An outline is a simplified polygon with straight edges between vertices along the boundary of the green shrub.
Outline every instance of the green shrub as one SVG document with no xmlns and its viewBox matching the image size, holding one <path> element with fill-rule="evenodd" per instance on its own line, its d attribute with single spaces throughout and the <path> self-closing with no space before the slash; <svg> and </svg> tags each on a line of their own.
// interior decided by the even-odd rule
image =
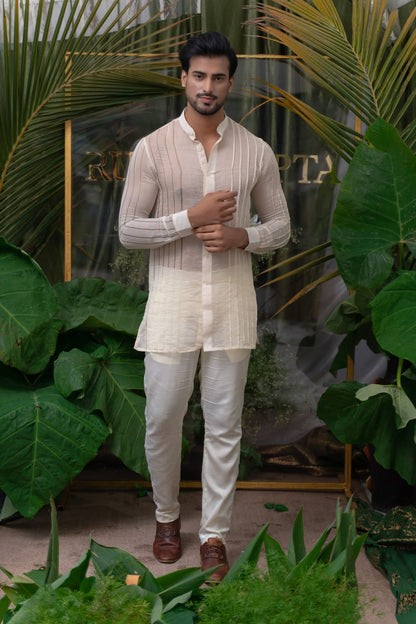
<svg viewBox="0 0 416 624">
<path fill-rule="evenodd" d="M 288 567 L 281 563 L 274 571 L 273 575 L 266 573 L 262 574 L 255 570 L 228 583 L 221 584 L 213 590 L 204 590 L 204 598 L 200 603 L 195 624 L 269 624 L 354 624 L 361 621 L 361 607 L 358 600 L 359 594 L 357 588 L 344 577 L 331 577 L 322 563 L 306 570 L 299 576 L 295 578 L 288 577 Z"/>
<path fill-rule="evenodd" d="M 39 589 L 30 602 L 30 624 L 100 624 L 116 623 L 121 624 L 150 624 L 151 605 L 145 599 L 138 597 L 137 593 L 130 591 L 130 587 L 111 577 L 104 577 L 96 580 L 88 591 L 71 591 L 68 587 L 54 590 L 50 585 Z"/>
</svg>

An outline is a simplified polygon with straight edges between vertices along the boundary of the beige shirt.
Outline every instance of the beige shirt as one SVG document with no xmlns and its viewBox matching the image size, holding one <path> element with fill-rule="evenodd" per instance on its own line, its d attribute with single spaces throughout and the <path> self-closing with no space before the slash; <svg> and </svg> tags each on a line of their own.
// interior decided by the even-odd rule
<svg viewBox="0 0 416 624">
<path fill-rule="evenodd" d="M 120 241 L 127 248 L 150 248 L 149 283 L 149 296 L 144 317 L 140 326 L 135 346 L 137 350 L 163 353 L 192 351 L 201 348 L 208 351 L 255 347 L 257 340 L 257 304 L 253 282 L 250 252 L 262 253 L 287 244 L 290 233 L 289 217 L 275 156 L 268 144 L 226 116 L 217 129 L 220 137 L 207 158 L 204 149 L 183 115 L 140 140 L 132 155 L 122 198 L 119 222 Z M 247 228 L 249 243 L 245 249 L 233 249 L 220 253 L 209 253 L 193 232 L 186 212 L 207 193 L 226 189 L 237 191 L 237 209 L 227 226 Z M 251 198 L 254 203 L 261 224 L 250 226 Z"/>
</svg>

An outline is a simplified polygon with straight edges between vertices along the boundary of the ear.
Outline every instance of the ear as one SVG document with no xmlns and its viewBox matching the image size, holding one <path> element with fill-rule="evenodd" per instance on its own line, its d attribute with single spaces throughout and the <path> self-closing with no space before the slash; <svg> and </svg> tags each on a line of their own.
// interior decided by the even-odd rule
<svg viewBox="0 0 416 624">
<path fill-rule="evenodd" d="M 235 76 L 232 76 L 229 80 L 229 87 L 228 92 L 230 92 L 232 90 L 234 82 Z"/>
<path fill-rule="evenodd" d="M 186 70 L 182 70 L 181 77 L 181 83 L 182 87 L 184 87 L 186 86 L 187 72 L 184 71 Z"/>
</svg>

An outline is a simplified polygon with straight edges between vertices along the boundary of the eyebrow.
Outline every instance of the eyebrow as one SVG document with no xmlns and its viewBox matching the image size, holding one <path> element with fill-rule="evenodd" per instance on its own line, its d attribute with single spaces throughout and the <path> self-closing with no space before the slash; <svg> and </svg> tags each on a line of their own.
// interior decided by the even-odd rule
<svg viewBox="0 0 416 624">
<path fill-rule="evenodd" d="M 207 75 L 207 72 L 206 72 L 199 70 L 195 69 L 190 73 L 195 74 Z M 219 72 L 221 73 L 217 73 L 211 75 L 214 77 L 226 77 L 227 75 L 224 71 L 224 73 Z"/>
</svg>

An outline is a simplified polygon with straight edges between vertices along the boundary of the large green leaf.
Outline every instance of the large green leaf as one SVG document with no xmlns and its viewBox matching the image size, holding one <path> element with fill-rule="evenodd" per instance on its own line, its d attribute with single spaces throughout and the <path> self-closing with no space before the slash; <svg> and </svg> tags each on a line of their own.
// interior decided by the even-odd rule
<svg viewBox="0 0 416 624">
<path fill-rule="evenodd" d="M 410 421 L 405 428 L 397 429 L 396 422 L 396 413 L 390 396 L 385 393 L 380 393 L 363 401 L 359 400 L 356 395 L 358 390 L 366 386 L 354 381 L 331 385 L 318 401 L 317 416 L 327 424 L 335 436 L 342 442 L 364 446 L 370 443 L 375 446 L 375 458 L 382 466 L 396 470 L 408 483 L 416 485 L 416 461 L 415 420 Z"/>
<path fill-rule="evenodd" d="M 0 239 L 0 360 L 5 363 L 26 373 L 37 373 L 43 370 L 49 361 L 55 349 L 59 329 L 62 324 L 60 320 L 53 318 L 58 308 L 56 297 L 48 280 L 36 262 L 21 250 Z"/>
<path fill-rule="evenodd" d="M 389 276 L 394 262 L 392 251 L 400 245 L 406 245 L 415 256 L 416 250 L 416 157 L 400 138 L 396 130 L 384 121 L 378 118 L 366 132 L 367 141 L 362 142 L 357 149 L 341 184 L 336 209 L 334 214 L 331 236 L 334 253 L 341 274 L 349 289 L 370 288 L 381 286 Z"/>
<path fill-rule="evenodd" d="M 394 385 L 371 384 L 358 390 L 355 396 L 360 400 L 365 401 L 370 397 L 385 393 L 391 398 L 396 415 L 396 427 L 399 429 L 406 427 L 409 422 L 416 419 L 416 408 L 406 393 L 403 389 Z"/>
<path fill-rule="evenodd" d="M 72 568 L 65 574 L 59 577 L 53 584 L 53 589 L 62 588 L 67 588 L 73 590 L 78 590 L 85 580 L 91 557 L 91 553 L 88 549 L 81 557 L 75 566 Z"/>
<path fill-rule="evenodd" d="M 292 531 L 289 544 L 288 553 L 288 561 L 291 567 L 295 567 L 305 556 L 306 552 L 304 537 L 303 512 L 301 507 L 298 513 L 295 520 Z"/>
<path fill-rule="evenodd" d="M 380 347 L 374 336 L 371 318 L 371 311 L 370 304 L 375 295 L 376 291 L 363 289 L 354 292 L 336 307 L 329 317 L 325 324 L 328 329 L 336 334 L 347 334 L 338 347 L 337 353 L 331 365 L 331 373 L 347 367 L 348 357 L 354 358 L 355 352 L 355 348 L 361 340 L 365 340 L 369 348 L 376 353 L 380 353 Z"/>
<path fill-rule="evenodd" d="M 141 576 L 140 586 L 149 591 L 157 594 L 162 590 L 156 578 L 150 572 L 147 567 L 128 552 L 116 547 L 110 547 L 102 545 L 91 538 L 90 543 L 91 560 L 98 575 L 110 575 L 124 582 L 127 574 L 136 574 Z"/>
<path fill-rule="evenodd" d="M 64 321 L 63 332 L 80 326 L 91 329 L 103 327 L 136 335 L 140 323 L 143 316 L 147 297 L 147 293 L 131 286 L 127 286 L 120 283 L 96 278 L 84 279 L 80 278 L 67 282 L 62 282 L 54 286 L 60 307 L 59 316 Z"/>
<path fill-rule="evenodd" d="M 292 569 L 288 575 L 288 579 L 292 579 L 302 575 L 315 565 L 319 558 L 322 552 L 323 547 L 332 528 L 332 524 L 331 526 L 327 527 L 318 539 L 311 550 L 304 555 L 296 564 Z M 289 558 L 289 552 L 288 555 Z"/>
<path fill-rule="evenodd" d="M 50 496 L 57 496 L 72 478 L 80 472 L 87 462 L 95 456 L 98 448 L 108 434 L 108 428 L 99 416 L 86 412 L 63 397 L 54 386 L 32 387 L 25 383 L 23 376 L 20 381 L 17 375 L 13 376 L 2 370 L 0 381 L 0 488 L 4 490 L 22 515 L 31 517 L 44 505 L 48 503 Z"/>
<path fill-rule="evenodd" d="M 172 603 L 172 601 L 193 591 L 199 588 L 205 581 L 209 577 L 210 573 L 206 571 L 201 571 L 201 568 L 186 568 L 186 569 L 175 571 L 157 578 L 157 581 L 161 588 L 161 590 L 159 594 L 162 599 L 164 604 Z"/>
<path fill-rule="evenodd" d="M 246 572 L 248 566 L 254 568 L 256 567 L 259 557 L 269 525 L 266 524 L 251 541 L 231 567 L 229 571 L 223 579 L 222 583 L 227 583 L 239 578 Z"/>
<path fill-rule="evenodd" d="M 0 599 L 0 622 L 3 621 L 3 618 L 7 611 L 8 611 L 11 604 L 11 600 L 5 595 Z"/>
<path fill-rule="evenodd" d="M 280 569 L 285 568 L 289 571 L 289 566 L 286 554 L 280 544 L 273 538 L 267 533 L 266 534 L 264 540 L 265 551 L 268 568 L 270 575 L 275 575 Z"/>
<path fill-rule="evenodd" d="M 45 584 L 52 584 L 59 578 L 59 540 L 57 516 L 57 510 L 52 496 L 50 497 L 51 509 L 51 527 L 45 573 Z"/>
<path fill-rule="evenodd" d="M 64 396 L 75 398 L 81 406 L 90 412 L 100 410 L 109 426 L 111 433 L 109 440 L 110 449 L 130 468 L 145 476 L 148 474 L 144 451 L 145 417 L 144 418 L 145 398 L 135 391 L 143 389 L 144 366 L 142 356 L 133 350 L 131 337 L 120 334 L 105 333 L 105 344 L 97 347 L 95 352 L 89 353 L 76 349 L 61 353 L 55 363 L 55 383 Z"/>
<path fill-rule="evenodd" d="M 407 271 L 402 273 L 385 287 L 375 298 L 372 303 L 372 316 L 374 333 L 381 347 L 385 350 L 401 358 L 407 359 L 416 365 L 416 271 Z"/>
<path fill-rule="evenodd" d="M 360 290 L 352 293 L 344 300 L 340 303 L 330 315 L 324 325 L 333 333 L 341 335 L 356 332 L 363 324 L 370 320 L 371 316 L 371 311 L 370 304 L 377 292 L 373 290 Z"/>
</svg>

